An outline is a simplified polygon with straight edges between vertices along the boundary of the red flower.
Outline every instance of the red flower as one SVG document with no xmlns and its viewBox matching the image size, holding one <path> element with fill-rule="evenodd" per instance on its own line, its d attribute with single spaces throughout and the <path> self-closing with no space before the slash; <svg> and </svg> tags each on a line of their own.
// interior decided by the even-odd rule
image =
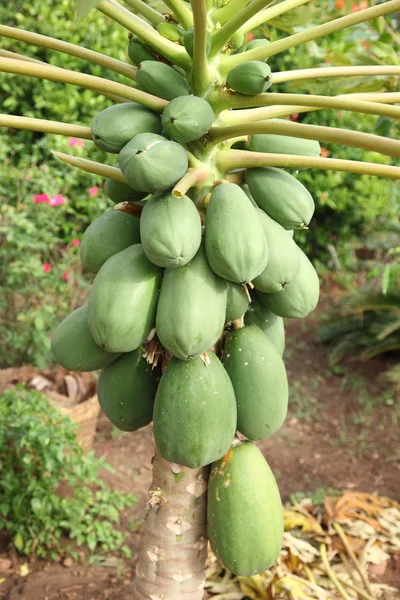
<svg viewBox="0 0 400 600">
<path fill-rule="evenodd" d="M 62 276 L 63 279 L 66 283 L 68 281 L 69 277 L 68 272 L 64 272 Z"/>
<path fill-rule="evenodd" d="M 52 266 L 48 263 L 44 263 L 43 266 L 43 272 L 50 272 L 52 270 Z"/>
<path fill-rule="evenodd" d="M 65 198 L 61 195 L 59 194 L 57 195 L 51 199 L 49 204 L 52 206 L 56 206 L 65 204 L 66 202 Z"/>
<path fill-rule="evenodd" d="M 71 147 L 75 146 L 79 147 L 83 147 L 85 142 L 83 139 L 81 139 L 70 137 L 68 141 L 68 142 Z"/>
<path fill-rule="evenodd" d="M 89 195 L 94 197 L 97 196 L 97 195 L 99 191 L 99 187 L 97 186 L 92 186 L 88 191 L 88 193 Z"/>
<path fill-rule="evenodd" d="M 36 203 L 48 203 L 50 199 L 48 195 L 44 193 L 42 194 L 38 194 L 33 197 L 33 202 Z"/>
<path fill-rule="evenodd" d="M 72 246 L 78 247 L 79 245 L 80 247 L 80 240 L 75 238 L 71 241 Z"/>
</svg>

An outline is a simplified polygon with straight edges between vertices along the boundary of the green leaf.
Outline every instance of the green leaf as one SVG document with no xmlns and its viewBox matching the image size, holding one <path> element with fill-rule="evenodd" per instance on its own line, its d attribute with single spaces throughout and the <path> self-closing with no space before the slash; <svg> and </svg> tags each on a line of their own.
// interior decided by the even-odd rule
<svg viewBox="0 0 400 600">
<path fill-rule="evenodd" d="M 391 265 L 387 264 L 384 269 L 382 276 L 381 288 L 382 290 L 383 295 L 386 295 L 390 286 L 391 280 Z"/>
<path fill-rule="evenodd" d="M 13 541 L 13 543 L 16 549 L 20 551 L 22 551 L 22 550 L 24 546 L 24 540 L 21 534 L 19 533 L 18 533 L 14 536 Z"/>
<path fill-rule="evenodd" d="M 100 2 L 100 0 L 76 0 L 76 11 L 77 17 L 78 19 L 82 19 L 89 11 L 97 6 Z"/>
</svg>

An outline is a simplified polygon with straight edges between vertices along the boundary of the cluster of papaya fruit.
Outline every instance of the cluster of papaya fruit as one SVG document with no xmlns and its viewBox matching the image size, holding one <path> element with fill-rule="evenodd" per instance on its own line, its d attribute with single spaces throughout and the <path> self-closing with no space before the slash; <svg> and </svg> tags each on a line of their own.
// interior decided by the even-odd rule
<svg viewBox="0 0 400 600">
<path fill-rule="evenodd" d="M 250 168 L 242 172 L 240 183 L 231 181 L 228 173 L 216 173 L 215 166 L 206 160 L 202 144 L 196 145 L 216 120 L 211 103 L 191 92 L 190 80 L 176 68 L 159 60 L 155 52 L 133 36 L 129 43 L 129 56 L 138 67 L 137 80 L 140 89 L 169 101 L 161 115 L 133 102 L 114 105 L 97 115 L 91 128 L 94 144 L 109 153 L 118 154 L 118 163 L 127 183 L 107 178 L 104 192 L 115 205 L 88 226 L 81 243 L 81 258 L 85 271 L 96 274 L 87 305 L 73 311 L 58 327 L 52 337 L 52 349 L 57 361 L 67 369 L 85 371 L 99 370 L 98 397 L 105 414 L 120 430 L 133 431 L 153 421 L 157 450 L 166 460 L 195 469 L 212 463 L 208 499 L 209 535 L 213 549 L 226 567 L 247 576 L 273 565 L 281 546 L 283 522 L 280 496 L 273 474 L 254 442 L 272 435 L 281 427 L 288 409 L 288 382 L 282 357 L 285 341 L 283 318 L 303 318 L 317 306 L 320 281 L 311 263 L 292 238 L 294 230 L 307 227 L 315 209 L 311 195 L 293 175 L 274 167 Z M 271 85 L 271 70 L 265 61 L 251 61 L 233 69 L 226 79 L 230 89 L 241 94 L 259 94 Z M 249 151 L 319 155 L 319 143 L 273 135 L 254 135 L 244 144 Z M 209 169 L 210 176 L 177 198 L 172 189 L 188 172 L 190 152 Z M 177 26 L 170 24 L 167 34 L 180 36 L 189 55 L 193 53 L 193 31 L 180 32 Z M 237 431 L 249 440 L 231 445 Z M 240 45 L 232 51 L 240 52 L 249 47 Z"/>
</svg>

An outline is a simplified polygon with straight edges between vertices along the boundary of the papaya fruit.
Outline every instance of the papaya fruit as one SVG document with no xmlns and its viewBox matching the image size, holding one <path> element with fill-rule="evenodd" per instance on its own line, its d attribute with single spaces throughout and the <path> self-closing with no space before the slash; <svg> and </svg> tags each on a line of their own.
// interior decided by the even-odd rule
<svg viewBox="0 0 400 600">
<path fill-rule="evenodd" d="M 268 64 L 263 61 L 248 61 L 248 62 L 240 64 L 229 71 L 227 77 L 227 85 L 234 91 L 246 95 L 257 95 L 265 92 L 272 86 L 272 71 Z"/>
<path fill-rule="evenodd" d="M 139 87 L 144 91 L 167 100 L 171 100 L 177 97 L 182 96 L 189 95 L 189 89 L 185 80 L 179 72 L 172 67 L 162 62 L 150 61 L 143 61 L 138 65 L 138 69 L 136 77 Z"/>
<path fill-rule="evenodd" d="M 129 352 L 136 349 L 145 341 L 153 326 L 158 296 L 161 275 L 160 269 L 149 261 L 144 253 L 141 244 L 135 244 L 114 255 L 106 261 L 97 274 L 90 292 L 88 306 L 88 321 L 90 330 L 96 343 L 102 348 L 110 352 Z"/>
<path fill-rule="evenodd" d="M 213 123 L 214 119 L 214 113 L 212 108 L 206 100 L 197 96 L 190 95 L 173 99 L 166 107 L 162 114 L 162 124 L 164 133 L 169 137 L 179 142 L 184 143 L 190 142 L 199 139 L 209 130 Z"/>
<path fill-rule="evenodd" d="M 88 324 L 88 306 L 84 305 L 71 313 L 58 325 L 53 334 L 51 341 L 51 350 L 59 364 L 66 369 L 73 371 L 94 371 L 105 367 L 113 361 L 117 359 L 120 354 L 107 352 L 98 346 L 91 335 Z"/>
<path fill-rule="evenodd" d="M 223 364 L 231 379 L 235 393 L 237 403 L 238 417 L 237 430 L 251 440 L 260 440 L 271 436 L 281 427 L 287 414 L 288 400 L 288 384 L 286 372 L 282 357 L 273 343 L 257 325 L 253 324 L 228 333 L 225 340 Z"/>
<path fill-rule="evenodd" d="M 111 200 L 116 204 L 122 202 L 137 202 L 141 200 L 145 197 L 146 193 L 135 190 L 126 183 L 120 182 L 110 178 L 106 178 L 104 190 L 107 197 Z M 116 163 L 115 167 L 119 168 L 119 164 Z"/>
<path fill-rule="evenodd" d="M 94 143 L 100 149 L 110 153 L 119 153 L 122 149 L 132 138 L 138 134 L 146 132 L 153 133 L 161 133 L 161 123 L 160 116 L 139 104 L 134 102 L 121 103 L 109 107 L 100 112 L 93 120 L 91 126 L 91 132 Z"/>
<path fill-rule="evenodd" d="M 315 208 L 314 202 L 312 197 L 308 190 L 293 176 L 284 170 L 273 167 L 262 167 L 246 169 L 246 181 L 249 187 L 251 193 L 258 206 L 272 218 L 286 229 L 292 229 L 303 228 L 308 225 L 313 215 Z"/>
<path fill-rule="evenodd" d="M 211 348 L 222 332 L 225 322 L 225 318 L 227 294 L 227 283 L 213 272 L 208 263 L 202 244 L 195 257 L 188 263 L 182 267 L 176 268 L 167 268 L 164 273 L 157 310 L 156 321 L 156 328 L 158 336 L 163 346 L 176 357 L 185 360 L 192 358 Z"/>
<path fill-rule="evenodd" d="M 252 301 L 245 314 L 244 319 L 245 325 L 255 324 L 262 330 L 276 347 L 281 356 L 283 355 L 285 347 L 285 332 L 283 319 L 279 317 L 266 308 L 257 297 L 253 295 Z"/>
<path fill-rule="evenodd" d="M 153 418 L 155 443 L 162 457 L 172 462 L 192 468 L 198 468 L 211 463 L 224 455 L 229 448 L 236 430 L 236 406 L 235 397 L 231 382 L 220 361 L 215 354 L 209 353 L 210 364 L 206 366 L 200 357 L 189 361 L 182 361 L 174 357 L 161 377 L 156 395 Z"/>
<path fill-rule="evenodd" d="M 265 269 L 268 259 L 268 247 L 263 227 L 258 212 L 244 192 L 238 185 L 231 183 L 223 183 L 214 188 L 207 208 L 205 226 L 205 238 L 207 257 L 211 267 L 218 276 L 236 283 L 246 283 L 251 281 Z"/>
<path fill-rule="evenodd" d="M 227 299 L 226 312 L 225 323 L 233 321 L 243 316 L 248 308 L 249 304 L 249 300 L 243 286 L 229 281 L 227 283 Z"/>
<path fill-rule="evenodd" d="M 194 31 L 193 27 L 189 27 L 183 35 L 183 43 L 186 50 L 190 57 L 193 58 L 194 38 Z M 206 39 L 206 53 L 208 57 L 211 48 L 211 35 L 207 30 Z"/>
<path fill-rule="evenodd" d="M 283 290 L 292 283 L 299 271 L 301 259 L 299 249 L 293 240 L 287 233 L 285 229 L 261 210 L 259 210 L 259 216 L 264 228 L 269 250 L 269 257 L 267 265 L 263 272 L 253 280 L 254 287 L 258 290 L 268 293 L 278 292 Z"/>
<path fill-rule="evenodd" d="M 181 179 L 188 169 L 188 156 L 186 150 L 176 142 L 168 140 L 164 136 L 143 133 L 136 136 L 123 148 L 119 155 L 119 161 L 121 170 L 130 186 L 139 191 L 150 193 L 170 189 Z"/>
<path fill-rule="evenodd" d="M 278 487 L 272 471 L 257 446 L 250 442 L 244 442 L 229 450 L 225 456 L 212 465 L 209 481 L 207 502 L 208 534 L 212 549 L 225 568 L 240 576 L 251 576 L 269 569 L 275 562 L 280 552 L 283 540 L 283 510 Z"/>
<path fill-rule="evenodd" d="M 280 154 L 297 155 L 316 157 L 320 156 L 321 148 L 318 141 L 302 139 L 289 136 L 285 136 L 272 134 L 255 134 L 250 136 L 249 142 L 245 145 L 245 149 L 252 151 L 259 152 Z"/>
<path fill-rule="evenodd" d="M 301 256 L 301 265 L 297 276 L 290 286 L 281 292 L 270 294 L 258 293 L 258 296 L 264 305 L 276 315 L 287 318 L 304 318 L 316 308 L 318 302 L 320 285 L 318 276 L 312 264 L 306 255 L 299 249 Z"/>
<path fill-rule="evenodd" d="M 244 41 L 244 32 L 240 30 L 237 30 L 229 40 L 229 44 L 232 48 L 237 49 L 241 47 L 243 45 Z"/>
<path fill-rule="evenodd" d="M 177 198 L 169 193 L 159 193 L 152 196 L 146 203 L 141 214 L 140 223 L 140 236 L 144 252 L 150 261 L 161 267 L 180 267 L 192 260 L 200 246 L 202 234 L 202 227 L 200 215 L 193 201 L 188 197 Z"/>
<path fill-rule="evenodd" d="M 253 40 L 248 43 L 237 52 L 239 52 L 247 51 L 251 50 L 268 45 L 270 41 L 264 38 L 258 38 Z"/>
<path fill-rule="evenodd" d="M 157 386 L 156 373 L 143 357 L 143 349 L 139 348 L 133 351 L 123 354 L 109 366 L 101 370 L 97 386 L 97 394 L 101 408 L 114 426 L 123 431 L 134 431 L 150 423 L 152 419 L 154 402 Z"/>
<path fill-rule="evenodd" d="M 150 48 L 146 46 L 134 35 L 130 40 L 128 46 L 128 55 L 133 64 L 137 66 L 144 61 L 157 61 L 157 56 L 152 52 Z"/>
<path fill-rule="evenodd" d="M 184 30 L 173 23 L 169 22 L 162 22 L 157 25 L 156 29 L 160 35 L 167 39 L 171 41 L 176 42 L 180 40 L 183 34 Z"/>
<path fill-rule="evenodd" d="M 250 200 L 253 205 L 254 206 L 258 209 L 259 208 L 257 204 L 252 196 L 250 192 L 249 186 L 246 184 L 241 184 L 241 188 L 245 193 Z"/>
<path fill-rule="evenodd" d="M 138 218 L 132 215 L 116 210 L 112 208 L 93 221 L 86 230 L 83 236 L 80 248 L 80 256 L 83 267 L 86 272 L 97 273 L 103 264 L 112 256 L 132 245 L 140 242 L 140 222 Z"/>
</svg>

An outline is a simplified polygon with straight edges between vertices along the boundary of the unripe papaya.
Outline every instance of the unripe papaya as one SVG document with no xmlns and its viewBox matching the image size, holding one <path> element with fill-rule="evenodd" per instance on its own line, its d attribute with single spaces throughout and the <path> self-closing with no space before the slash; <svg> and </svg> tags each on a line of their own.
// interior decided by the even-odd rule
<svg viewBox="0 0 400 600">
<path fill-rule="evenodd" d="M 256 324 L 273 343 L 282 357 L 285 347 L 285 332 L 283 319 L 273 313 L 263 305 L 261 301 L 255 296 L 253 296 L 252 301 L 245 314 L 244 320 L 246 325 Z"/>
<path fill-rule="evenodd" d="M 258 290 L 269 293 L 278 292 L 283 290 L 290 285 L 297 275 L 300 268 L 301 258 L 298 246 L 294 242 L 285 229 L 261 210 L 259 208 L 259 215 L 264 228 L 269 250 L 269 257 L 267 265 L 263 272 L 259 276 L 253 280 L 254 287 Z"/>
<path fill-rule="evenodd" d="M 173 99 L 166 107 L 162 114 L 162 124 L 164 132 L 167 136 L 179 142 L 186 143 L 199 139 L 209 130 L 213 123 L 214 119 L 214 113 L 209 103 L 204 99 L 197 96 L 190 95 Z"/>
<path fill-rule="evenodd" d="M 156 318 L 156 327 L 158 336 L 163 346 L 176 357 L 185 360 L 195 357 L 211 348 L 222 332 L 225 322 L 225 317 L 227 293 L 227 283 L 213 272 L 208 263 L 202 244 L 197 254 L 189 263 L 182 267 L 165 270 L 162 283 Z"/>
<path fill-rule="evenodd" d="M 124 146 L 136 135 L 144 132 L 155 133 L 161 133 L 161 121 L 159 116 L 155 113 L 135 102 L 128 102 L 111 106 L 103 110 L 96 116 L 91 125 L 91 132 L 95 145 L 102 150 L 112 153 L 119 153 Z"/>
<path fill-rule="evenodd" d="M 269 569 L 275 562 L 281 549 L 283 538 L 283 510 L 278 487 L 271 469 L 256 445 L 250 442 L 245 442 L 230 449 L 226 455 L 212 465 L 208 488 L 208 505 L 207 509 L 208 535 L 212 549 L 225 568 L 239 576 L 251 576 Z"/>
<path fill-rule="evenodd" d="M 276 315 L 287 318 L 304 318 L 315 309 L 319 298 L 319 278 L 312 264 L 306 255 L 299 249 L 301 256 L 301 263 L 299 272 L 297 276 L 290 286 L 281 292 L 270 294 L 257 293 L 264 305 Z"/>
<path fill-rule="evenodd" d="M 240 64 L 233 68 L 227 75 L 227 83 L 229 87 L 236 92 L 247 95 L 257 95 L 265 92 L 272 86 L 272 74 L 271 69 L 268 64 L 262 61 L 248 61 L 248 62 Z"/>
<path fill-rule="evenodd" d="M 180 28 L 174 24 L 169 22 L 160 22 L 156 28 L 159 34 L 165 38 L 171 41 L 176 42 L 180 40 L 184 30 Z"/>
<path fill-rule="evenodd" d="M 257 204 L 252 196 L 250 192 L 249 186 L 245 183 L 240 185 L 241 188 L 245 193 L 250 200 L 253 205 L 254 206 L 258 209 L 259 208 Z"/>
<path fill-rule="evenodd" d="M 183 43 L 186 50 L 190 57 L 193 58 L 194 38 L 194 31 L 193 27 L 189 27 L 185 32 L 183 36 Z M 206 39 L 206 53 L 208 57 L 211 47 L 211 35 L 207 30 Z"/>
<path fill-rule="evenodd" d="M 188 169 L 188 156 L 186 151 L 182 146 L 159 135 L 143 133 L 133 138 L 122 150 L 119 155 L 119 161 L 121 170 L 130 186 L 137 190 L 149 193 L 170 189 L 181 179 Z"/>
<path fill-rule="evenodd" d="M 130 39 L 128 47 L 128 55 L 131 61 L 137 66 L 144 61 L 157 61 L 157 58 L 150 48 L 144 45 L 138 38 L 134 36 Z"/>
<path fill-rule="evenodd" d="M 226 312 L 225 323 L 233 321 L 243 316 L 248 308 L 249 304 L 249 300 L 243 286 L 229 281 L 227 283 L 227 299 Z"/>
<path fill-rule="evenodd" d="M 237 30 L 230 39 L 229 43 L 232 48 L 236 49 L 240 48 L 243 44 L 244 40 L 244 32 L 240 30 Z"/>
<path fill-rule="evenodd" d="M 94 339 L 99 346 L 111 352 L 129 352 L 136 349 L 145 341 L 153 327 L 161 275 L 160 269 L 151 263 L 146 257 L 140 244 L 136 244 L 129 247 L 108 259 L 101 268 L 96 277 L 90 292 L 88 317 L 89 327 Z"/>
<path fill-rule="evenodd" d="M 229 448 L 236 430 L 236 406 L 235 397 L 231 382 L 220 361 L 215 354 L 209 353 L 210 363 L 206 366 L 200 357 L 189 361 L 182 361 L 174 357 L 163 374 L 157 390 L 153 416 L 155 444 L 162 457 L 172 462 L 192 468 L 198 468 L 211 463 L 224 455 Z"/>
<path fill-rule="evenodd" d="M 71 313 L 58 325 L 53 334 L 51 342 L 51 350 L 59 364 L 66 369 L 73 371 L 94 371 L 103 368 L 118 358 L 119 353 L 109 353 L 98 346 L 95 342 L 90 332 L 88 324 L 88 306 L 84 305 Z"/>
<path fill-rule="evenodd" d="M 141 200 L 146 196 L 146 192 L 141 192 L 134 189 L 125 183 L 110 178 L 106 178 L 104 190 L 107 197 L 115 203 L 115 204 L 123 202 L 137 202 Z M 116 163 L 115 167 L 119 168 L 119 164 Z"/>
<path fill-rule="evenodd" d="M 143 250 L 150 261 L 161 267 L 180 267 L 192 260 L 200 246 L 202 234 L 202 228 L 200 216 L 194 202 L 188 197 L 177 198 L 169 193 L 158 193 L 151 197 L 146 203 L 141 214 L 140 223 L 140 233 Z"/>
<path fill-rule="evenodd" d="M 316 157 L 320 156 L 321 148 L 318 141 L 302 139 L 289 136 L 284 136 L 272 134 L 255 134 L 250 137 L 249 143 L 245 144 L 245 149 L 252 151 L 269 153 L 295 155 L 299 155 Z"/>
<path fill-rule="evenodd" d="M 268 45 L 270 41 L 264 38 L 258 38 L 251 41 L 244 46 L 243 49 L 240 49 L 239 52 L 247 51 L 251 50 Z"/>
<path fill-rule="evenodd" d="M 253 324 L 231 332 L 226 337 L 225 342 L 223 363 L 231 379 L 234 389 L 237 403 L 238 415 L 237 429 L 250 440 L 259 440 L 271 436 L 281 427 L 287 414 L 288 400 L 288 383 L 285 367 L 281 356 L 274 344 L 257 325 Z"/>
<path fill-rule="evenodd" d="M 132 245 L 140 242 L 140 223 L 138 218 L 132 215 L 116 210 L 112 208 L 93 221 L 86 230 L 83 236 L 80 248 L 80 256 L 83 267 L 86 272 L 97 273 L 103 264 L 112 256 Z"/>
<path fill-rule="evenodd" d="M 211 267 L 219 276 L 237 283 L 248 283 L 265 269 L 268 259 L 268 247 L 264 231 L 257 210 L 243 191 L 238 185 L 231 183 L 223 183 L 214 188 L 207 208 L 206 219 L 206 232 L 205 236 L 207 257 Z"/>
<path fill-rule="evenodd" d="M 284 170 L 273 167 L 262 167 L 246 169 L 246 181 L 249 187 L 251 193 L 258 206 L 272 218 L 286 229 L 293 229 L 302 228 L 308 225 L 311 219 L 315 209 L 314 202 L 311 195 L 305 187 L 293 176 Z"/>
<path fill-rule="evenodd" d="M 172 67 L 162 62 L 148 61 L 144 61 L 139 64 L 136 78 L 139 86 L 143 91 L 168 100 L 181 96 L 189 95 L 189 88 L 184 78 Z"/>
<path fill-rule="evenodd" d="M 123 431 L 134 431 L 150 423 L 152 419 L 154 400 L 157 388 L 156 373 L 143 357 L 143 349 L 141 348 L 122 355 L 110 365 L 102 370 L 98 379 L 97 392 L 100 405 L 107 417 L 115 427 Z"/>
</svg>

